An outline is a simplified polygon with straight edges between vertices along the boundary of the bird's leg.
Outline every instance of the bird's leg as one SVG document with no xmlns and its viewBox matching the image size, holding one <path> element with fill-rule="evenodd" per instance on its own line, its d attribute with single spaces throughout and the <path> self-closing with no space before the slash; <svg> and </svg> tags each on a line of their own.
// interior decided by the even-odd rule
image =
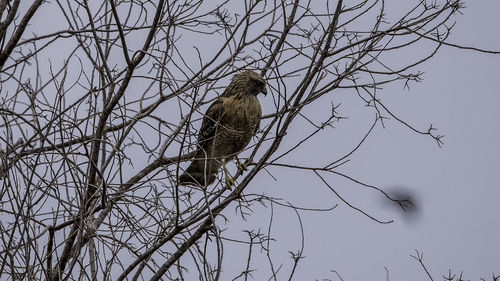
<svg viewBox="0 0 500 281">
<path fill-rule="evenodd" d="M 248 169 L 246 165 L 247 163 L 247 161 L 246 161 L 243 163 L 241 162 L 237 156 L 235 156 L 237 162 L 237 166 L 238 170 L 243 171 L 248 171 Z"/>
<path fill-rule="evenodd" d="M 227 170 L 226 165 L 226 161 L 224 158 L 222 161 L 224 174 L 225 178 L 225 182 L 226 186 L 227 189 L 231 190 L 231 186 L 234 185 L 234 181 Z"/>
</svg>

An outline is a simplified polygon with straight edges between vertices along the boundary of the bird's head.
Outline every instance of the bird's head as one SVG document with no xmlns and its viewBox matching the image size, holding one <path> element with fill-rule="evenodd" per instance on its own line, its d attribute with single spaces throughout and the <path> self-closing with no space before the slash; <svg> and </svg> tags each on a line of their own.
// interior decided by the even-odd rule
<svg viewBox="0 0 500 281">
<path fill-rule="evenodd" d="M 257 73 L 251 70 L 247 70 L 236 75 L 233 78 L 229 88 L 232 86 L 238 90 L 234 92 L 244 92 L 245 94 L 257 96 L 260 93 L 267 94 L 266 84 L 264 79 Z"/>
</svg>

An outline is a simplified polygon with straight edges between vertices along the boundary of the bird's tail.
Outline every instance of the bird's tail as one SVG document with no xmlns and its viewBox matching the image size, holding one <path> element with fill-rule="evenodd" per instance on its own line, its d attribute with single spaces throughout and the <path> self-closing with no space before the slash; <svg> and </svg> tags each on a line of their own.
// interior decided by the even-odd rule
<svg viewBox="0 0 500 281">
<path fill-rule="evenodd" d="M 206 153 L 199 151 L 191 163 L 181 176 L 180 174 L 178 181 L 180 185 L 198 185 L 202 187 L 207 186 L 211 184 L 215 181 L 218 170 L 222 164 L 219 160 L 211 158 L 206 157 Z"/>
</svg>

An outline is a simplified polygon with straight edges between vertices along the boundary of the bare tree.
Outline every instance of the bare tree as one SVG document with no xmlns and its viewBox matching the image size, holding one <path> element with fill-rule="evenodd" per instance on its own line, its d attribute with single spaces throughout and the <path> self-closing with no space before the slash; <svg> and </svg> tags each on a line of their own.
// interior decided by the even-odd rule
<svg viewBox="0 0 500 281">
<path fill-rule="evenodd" d="M 413 259 L 417 261 L 425 274 L 426 277 L 431 281 L 435 280 L 424 263 L 424 255 L 423 253 L 418 251 L 419 250 L 415 250 L 415 254 L 410 255 Z M 449 269 L 447 273 L 448 274 L 443 274 L 441 277 L 443 281 L 464 281 L 469 279 L 463 279 L 464 277 L 464 272 L 462 271 L 458 274 L 459 273 L 454 273 Z M 496 281 L 500 280 L 500 275 L 493 273 L 492 272 L 491 278 L 486 279 L 484 278 L 480 278 L 480 280 L 484 281 L 489 280 Z"/>
<path fill-rule="evenodd" d="M 296 212 L 301 209 L 282 200 L 248 192 L 256 175 L 277 176 L 273 169 L 278 167 L 311 172 L 345 204 L 381 223 L 386 223 L 344 199 L 330 183 L 329 176 L 341 177 L 382 193 L 390 201 L 404 209 L 411 204 L 409 200 L 394 198 L 378 187 L 362 182 L 339 171 L 364 142 L 375 127 L 389 119 L 404 125 L 417 134 L 431 138 L 441 145 L 441 138 L 432 127 L 417 128 L 401 118 L 384 103 L 383 85 L 398 82 L 403 88 L 422 78 L 416 67 L 434 56 L 439 48 L 445 45 L 456 15 L 464 7 L 459 0 L 417 1 L 404 14 L 388 17 L 384 0 L 336 1 L 278 1 L 256 0 L 211 2 L 198 0 L 122 1 L 22 1 L 0 1 L 1 157 L 0 222 L 0 279 L 5 280 L 193 280 L 219 280 L 226 258 L 224 254 L 227 243 L 235 243 L 246 249 L 248 257 L 235 276 L 225 275 L 224 279 L 248 280 L 254 274 L 251 264 L 260 250 L 266 253 L 270 265 L 263 275 L 272 280 L 292 278 L 302 257 L 302 251 L 292 252 L 292 269 L 286 273 L 269 255 L 270 234 L 272 216 L 267 231 L 245 230 L 249 240 L 239 242 L 224 234 L 224 229 L 234 215 L 230 208 L 243 218 L 260 206 L 285 206 Z M 259 132 L 242 156 L 247 162 L 248 172 L 229 166 L 236 183 L 233 190 L 226 189 L 222 180 L 205 189 L 178 186 L 177 179 L 193 155 L 200 122 L 207 105 L 220 94 L 232 76 L 244 69 L 258 70 L 266 80 L 269 92 Z M 310 138 L 320 136 L 344 118 L 338 113 L 341 101 L 337 93 L 352 93 L 374 116 L 364 137 L 340 158 L 327 158 L 320 166 L 306 166 L 290 159 Z M 395 65 L 386 63 L 387 57 L 404 53 L 407 48 L 424 42 L 426 47 Z M 327 116 L 312 115 L 307 111 L 319 104 L 332 104 Z M 306 124 L 301 136 L 287 134 L 297 123 Z"/>
</svg>

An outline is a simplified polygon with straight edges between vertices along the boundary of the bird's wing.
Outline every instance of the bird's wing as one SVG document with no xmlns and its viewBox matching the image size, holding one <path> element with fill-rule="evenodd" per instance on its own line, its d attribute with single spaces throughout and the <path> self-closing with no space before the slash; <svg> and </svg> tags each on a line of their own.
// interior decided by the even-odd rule
<svg viewBox="0 0 500 281">
<path fill-rule="evenodd" d="M 254 137 L 257 133 L 260 127 L 261 116 L 259 116 L 259 119 L 253 132 Z"/>
<path fill-rule="evenodd" d="M 207 110 L 203 119 L 198 139 L 198 146 L 203 148 L 205 144 L 213 139 L 215 135 L 217 127 L 223 113 L 223 102 L 225 98 L 219 98 L 211 104 Z"/>
</svg>

